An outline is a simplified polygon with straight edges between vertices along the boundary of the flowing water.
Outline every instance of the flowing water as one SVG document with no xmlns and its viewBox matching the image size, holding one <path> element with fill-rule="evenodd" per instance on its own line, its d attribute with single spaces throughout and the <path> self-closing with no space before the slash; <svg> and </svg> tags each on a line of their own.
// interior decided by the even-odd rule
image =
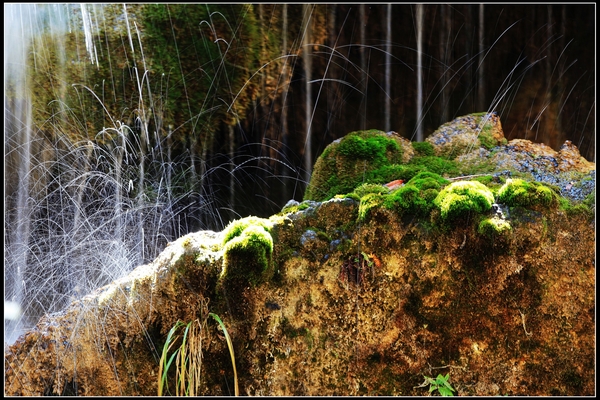
<svg viewBox="0 0 600 400">
<path fill-rule="evenodd" d="M 151 13 L 136 5 L 66 4 L 5 4 L 5 343 L 12 343 L 23 331 L 33 326 L 44 313 L 57 312 L 71 301 L 153 259 L 170 240 L 196 229 L 220 229 L 231 219 L 252 214 L 266 216 L 278 211 L 291 197 L 300 200 L 316 157 L 330 142 L 351 131 L 364 128 L 394 130 L 411 140 L 421 140 L 439 126 L 457 116 L 480 111 L 498 111 L 508 139 L 525 138 L 557 147 L 570 138 L 588 159 L 595 159 L 595 88 L 593 55 L 581 37 L 594 38 L 594 21 L 585 7 L 541 6 L 532 11 L 515 6 L 339 5 L 280 5 L 240 6 L 196 5 L 199 20 L 187 21 L 181 6 L 147 6 Z"/>
</svg>

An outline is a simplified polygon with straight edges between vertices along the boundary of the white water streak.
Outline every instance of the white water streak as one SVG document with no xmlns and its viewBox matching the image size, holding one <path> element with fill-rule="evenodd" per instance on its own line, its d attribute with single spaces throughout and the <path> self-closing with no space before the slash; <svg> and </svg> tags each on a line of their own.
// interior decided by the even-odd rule
<svg viewBox="0 0 600 400">
<path fill-rule="evenodd" d="M 81 3 L 81 8 L 82 18 L 85 40 L 86 49 L 90 58 L 91 63 L 98 65 L 96 62 L 97 58 L 96 48 L 95 47 L 92 36 L 92 26 L 93 26 L 90 13 L 87 10 L 85 3 Z"/>
<path fill-rule="evenodd" d="M 417 110 L 417 114 L 416 141 L 419 142 L 423 141 L 423 89 L 422 64 L 423 40 L 423 4 L 416 4 L 417 44 L 417 100 L 416 104 Z"/>
<path fill-rule="evenodd" d="M 387 5 L 386 28 L 386 39 L 385 84 L 385 122 L 384 124 L 386 133 L 391 130 L 391 62 L 392 40 L 392 5 L 391 3 Z"/>
</svg>

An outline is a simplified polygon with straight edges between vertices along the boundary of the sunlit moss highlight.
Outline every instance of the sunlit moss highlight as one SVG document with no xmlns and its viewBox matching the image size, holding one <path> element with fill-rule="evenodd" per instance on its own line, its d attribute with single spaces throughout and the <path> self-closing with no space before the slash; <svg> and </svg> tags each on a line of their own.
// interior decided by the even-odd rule
<svg viewBox="0 0 600 400">
<path fill-rule="evenodd" d="M 530 182 L 520 179 L 507 179 L 506 183 L 498 190 L 497 197 L 497 202 L 513 207 L 515 206 L 528 207 L 542 206 L 547 207 L 553 206 L 558 204 L 558 194 L 553 191 L 550 187 L 538 182 Z"/>
<path fill-rule="evenodd" d="M 440 209 L 440 215 L 443 220 L 450 220 L 465 217 L 474 213 L 481 214 L 489 211 L 494 201 L 494 195 L 486 186 L 479 182 L 473 181 L 459 181 L 449 185 L 442 190 L 434 200 L 434 204 Z"/>
<path fill-rule="evenodd" d="M 378 208 L 382 205 L 387 197 L 379 193 L 369 193 L 362 197 L 360 200 L 358 215 L 358 221 L 361 222 L 366 220 L 370 217 L 372 209 Z"/>
<path fill-rule="evenodd" d="M 478 232 L 483 235 L 489 237 L 494 237 L 500 235 L 508 234 L 512 228 L 509 222 L 500 218 L 495 217 L 491 218 L 486 218 L 482 220 L 479 224 L 478 228 Z"/>
<path fill-rule="evenodd" d="M 254 284 L 269 280 L 273 272 L 271 266 L 271 257 L 273 250 L 273 241 L 270 231 L 272 224 L 269 220 L 255 217 L 249 217 L 244 219 L 233 221 L 224 231 L 223 247 L 224 255 L 224 266 L 220 278 L 223 279 L 235 279 L 237 278 L 246 279 Z"/>
</svg>

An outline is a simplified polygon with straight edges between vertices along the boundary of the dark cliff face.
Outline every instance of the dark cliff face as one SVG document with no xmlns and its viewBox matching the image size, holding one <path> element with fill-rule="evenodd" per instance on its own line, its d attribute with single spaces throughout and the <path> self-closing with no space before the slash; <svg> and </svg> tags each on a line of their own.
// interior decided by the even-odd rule
<svg viewBox="0 0 600 400">
<path fill-rule="evenodd" d="M 219 315 L 232 339 L 240 394 L 257 395 L 426 395 L 430 385 L 422 385 L 425 376 L 449 375 L 449 382 L 459 395 L 592 395 L 595 390 L 595 244 L 594 211 L 585 203 L 566 203 L 560 188 L 525 179 L 530 175 L 490 178 L 474 182 L 421 171 L 419 177 L 391 190 L 376 184 L 324 202 L 308 201 L 290 205 L 271 219 L 249 218 L 218 233 L 206 231 L 189 234 L 170 244 L 155 261 L 74 304 L 58 315 L 48 316 L 5 352 L 6 394 L 156 395 L 159 377 L 159 361 L 168 332 L 179 321 L 200 321 L 202 355 L 199 394 L 213 395 L 234 394 L 234 376 L 227 344 L 208 312 Z M 410 208 L 431 194 L 437 192 L 430 208 Z M 175 367 L 169 371 L 170 393 L 174 393 Z M 541 159 L 529 150 L 518 159 Z M 504 203 L 486 208 L 486 197 Z M 247 265 L 254 266 L 247 280 L 242 272 Z M 255 279 L 258 264 L 266 279 Z M 583 188 L 577 180 L 570 186 Z"/>
</svg>

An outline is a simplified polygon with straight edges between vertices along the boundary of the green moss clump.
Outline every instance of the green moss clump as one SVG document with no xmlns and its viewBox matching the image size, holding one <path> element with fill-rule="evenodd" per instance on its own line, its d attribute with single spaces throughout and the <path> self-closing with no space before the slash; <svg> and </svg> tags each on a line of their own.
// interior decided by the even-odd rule
<svg viewBox="0 0 600 400">
<path fill-rule="evenodd" d="M 360 200 L 358 215 L 358 221 L 361 222 L 366 221 L 369 217 L 372 209 L 380 207 L 384 202 L 387 196 L 383 195 L 380 193 L 370 193 L 363 196 Z"/>
<path fill-rule="evenodd" d="M 485 218 L 479 223 L 478 230 L 479 233 L 490 238 L 497 236 L 506 234 L 510 232 L 512 228 L 509 222 L 500 218 L 495 217 L 491 218 Z"/>
<path fill-rule="evenodd" d="M 432 144 L 428 142 L 411 142 L 412 146 L 416 152 L 419 156 L 434 156 L 435 152 L 434 148 Z"/>
<path fill-rule="evenodd" d="M 338 150 L 341 154 L 347 157 L 356 158 L 364 160 L 368 160 L 378 162 L 385 162 L 385 158 L 387 151 L 394 152 L 399 152 L 401 149 L 398 143 L 393 140 L 377 134 L 370 135 L 348 134 L 340 143 Z"/>
<path fill-rule="evenodd" d="M 440 189 L 441 187 L 450 183 L 450 181 L 435 173 L 431 172 L 424 171 L 419 173 L 409 180 L 406 184 L 410 184 L 414 185 L 420 189 L 430 189 L 428 188 Z"/>
<path fill-rule="evenodd" d="M 388 165 L 377 169 L 366 174 L 366 181 L 373 183 L 385 184 L 394 180 L 401 179 L 406 182 L 419 173 L 428 169 L 424 166 L 418 165 L 395 164 L 393 165 Z"/>
<path fill-rule="evenodd" d="M 538 206 L 549 207 L 558 205 L 558 194 L 551 188 L 539 182 L 534 181 L 530 182 L 520 179 L 507 179 L 504 185 L 498 190 L 497 197 L 498 202 L 512 207 L 519 206 L 529 208 Z"/>
<path fill-rule="evenodd" d="M 427 216 L 434 207 L 433 200 L 437 197 L 442 186 L 450 182 L 437 174 L 425 171 L 417 174 L 403 186 L 392 193 L 384 199 L 384 204 L 386 208 L 397 211 L 402 214 L 407 213 L 413 214 L 419 216 Z"/>
<path fill-rule="evenodd" d="M 272 226 L 271 222 L 265 219 L 254 217 L 247 217 L 247 218 L 231 222 L 224 231 L 223 247 L 224 255 L 224 267 L 221 273 L 220 279 L 226 280 L 235 279 L 247 280 L 253 284 L 257 284 L 269 280 L 273 273 L 271 266 L 271 257 L 273 250 L 273 240 L 270 233 Z"/>
<path fill-rule="evenodd" d="M 486 148 L 486 149 L 490 150 L 498 145 L 497 140 L 493 137 L 492 132 L 492 125 L 488 121 L 481 130 L 478 136 L 479 141 L 482 147 Z"/>
<path fill-rule="evenodd" d="M 421 190 L 413 185 L 404 185 L 385 198 L 385 203 L 386 208 L 402 213 L 416 213 L 423 204 L 423 202 L 419 195 Z"/>
<path fill-rule="evenodd" d="M 571 202 L 569 199 L 562 197 L 559 198 L 559 208 L 567 213 L 567 215 L 572 216 L 583 215 L 593 219 L 594 215 L 593 209 L 594 205 L 594 193 L 590 193 L 582 202 Z"/>
<path fill-rule="evenodd" d="M 450 176 L 455 176 L 459 174 L 459 170 L 455 161 L 450 160 L 442 157 L 432 156 L 425 156 L 421 157 L 415 157 L 410 160 L 409 165 L 417 166 L 421 166 L 423 171 L 428 171 L 440 175 L 446 174 Z"/>
<path fill-rule="evenodd" d="M 451 184 L 444 188 L 432 202 L 439 208 L 442 220 L 447 221 L 463 218 L 473 213 L 483 214 L 489 211 L 494 201 L 494 195 L 486 186 L 479 182 L 473 181 L 459 181 Z"/>
<path fill-rule="evenodd" d="M 311 206 L 310 202 L 305 201 L 295 205 L 284 206 L 283 210 L 278 214 L 286 214 L 298 212 L 310 208 Z"/>
<path fill-rule="evenodd" d="M 384 186 L 380 184 L 365 183 L 357 187 L 353 192 L 353 193 L 357 195 L 359 199 L 368 194 L 372 193 L 385 194 L 389 193 L 389 189 Z"/>
<path fill-rule="evenodd" d="M 223 239 L 222 244 L 224 245 L 232 239 L 236 237 L 241 235 L 245 229 L 251 226 L 256 225 L 263 227 L 267 232 L 270 232 L 272 227 L 272 222 L 267 219 L 265 219 L 253 216 L 248 217 L 230 222 L 227 226 L 223 231 Z"/>
<path fill-rule="evenodd" d="M 472 180 L 477 181 L 489 187 L 494 184 L 494 177 L 491 175 L 484 175 L 486 176 L 481 176 L 472 178 Z"/>
</svg>

